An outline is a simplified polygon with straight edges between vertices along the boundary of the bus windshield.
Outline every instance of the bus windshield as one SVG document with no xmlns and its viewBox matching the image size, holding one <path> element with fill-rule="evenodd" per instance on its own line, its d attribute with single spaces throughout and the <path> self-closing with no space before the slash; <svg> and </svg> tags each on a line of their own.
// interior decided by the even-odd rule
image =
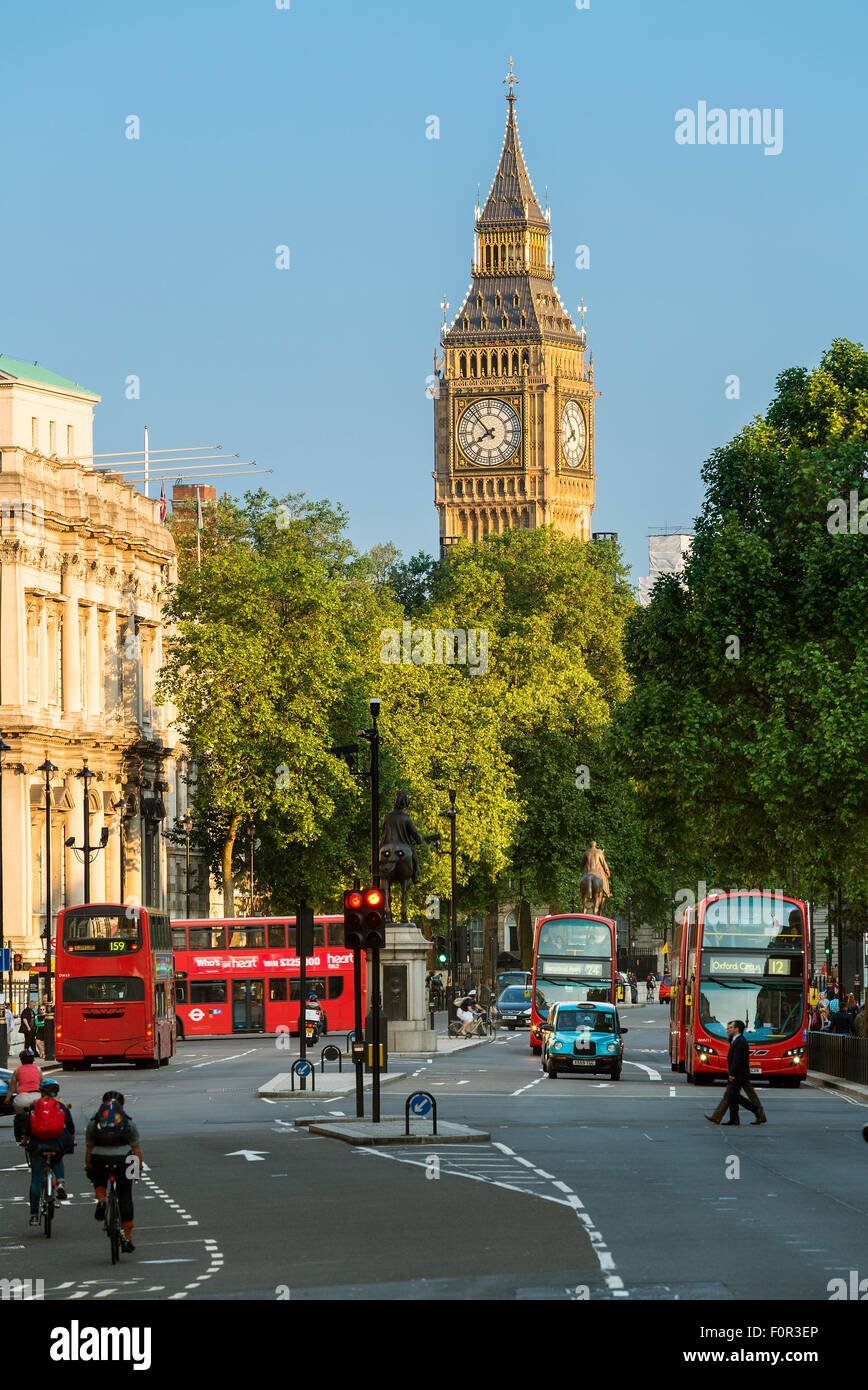
<svg viewBox="0 0 868 1390">
<path fill-rule="evenodd" d="M 724 949 L 761 950 L 784 952 L 800 951 L 804 949 L 805 934 L 802 913 L 791 901 L 771 894 L 750 893 L 713 900 L 705 908 L 702 928 L 703 944 Z"/>
<path fill-rule="evenodd" d="M 611 983 L 607 980 L 602 980 L 596 984 L 576 978 L 560 977 L 556 980 L 546 977 L 538 967 L 535 985 L 534 1003 L 538 1014 L 543 1018 L 547 1017 L 549 1008 L 552 1004 L 564 1002 L 580 1004 L 586 1002 L 611 1002 Z"/>
<path fill-rule="evenodd" d="M 540 924 L 537 953 L 541 957 L 556 957 L 574 961 L 587 957 L 612 960 L 612 943 L 611 930 L 606 924 L 583 918 L 559 918 Z M 583 970 L 581 974 L 588 974 L 587 970 Z"/>
<path fill-rule="evenodd" d="M 89 907 L 69 910 L 64 913 L 62 943 L 64 949 L 73 954 L 119 956 L 138 951 L 142 944 L 141 916 L 137 909 L 99 908 Z"/>
<path fill-rule="evenodd" d="M 698 993 L 698 1011 L 700 1024 L 711 1036 L 726 1037 L 726 1023 L 737 1018 L 745 1023 L 745 1036 L 748 1042 L 773 1041 L 791 1037 L 804 1026 L 804 983 L 792 981 L 776 981 L 760 978 L 754 980 L 744 977 L 710 979 L 703 977 L 700 981 Z"/>
</svg>

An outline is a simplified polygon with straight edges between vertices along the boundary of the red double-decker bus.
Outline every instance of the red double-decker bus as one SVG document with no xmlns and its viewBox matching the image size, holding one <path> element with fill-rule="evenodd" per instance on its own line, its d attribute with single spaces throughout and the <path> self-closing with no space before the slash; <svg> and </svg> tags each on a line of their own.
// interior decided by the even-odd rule
<svg viewBox="0 0 868 1390">
<path fill-rule="evenodd" d="M 176 1047 L 173 964 L 169 915 L 162 911 L 120 904 L 90 904 L 65 908 L 58 913 L 56 959 L 56 1055 L 65 1070 L 89 1067 L 94 1062 L 121 1062 L 154 1067 L 167 1064 Z"/>
<path fill-rule="evenodd" d="M 293 1033 L 298 1031 L 301 964 L 297 949 L 295 917 L 176 920 L 172 925 L 179 1034 L 183 1037 L 216 1036 L 237 1033 L 271 1033 L 287 1028 Z M 316 992 L 325 1016 L 327 1031 L 348 1031 L 354 1027 L 353 979 L 353 953 L 344 946 L 343 916 L 321 916 L 314 919 L 314 954 L 306 958 L 306 990 Z"/>
<path fill-rule="evenodd" d="M 541 1027 L 552 1004 L 566 1001 L 579 1003 L 589 1001 L 616 1003 L 616 982 L 615 922 L 595 915 L 577 914 L 562 914 L 541 919 L 537 926 L 534 957 L 530 1042 L 532 1052 L 540 1055 L 542 1043 Z"/>
<path fill-rule="evenodd" d="M 670 1062 L 684 1070 L 689 1083 L 706 1084 L 725 1077 L 729 1041 L 726 1032 L 727 1021 L 742 1019 L 749 1048 L 751 1078 L 796 1088 L 807 1073 L 807 910 L 804 902 L 784 893 L 744 890 L 709 896 L 685 914 L 677 987 L 673 992 L 670 1011 Z"/>
</svg>

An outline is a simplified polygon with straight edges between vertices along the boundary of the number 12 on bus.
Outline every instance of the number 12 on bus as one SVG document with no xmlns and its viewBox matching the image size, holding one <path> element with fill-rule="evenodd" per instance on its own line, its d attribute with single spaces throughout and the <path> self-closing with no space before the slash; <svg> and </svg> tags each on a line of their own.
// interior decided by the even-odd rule
<svg viewBox="0 0 868 1390">
<path fill-rule="evenodd" d="M 615 922 L 598 916 L 582 914 L 565 914 L 542 918 L 538 924 L 535 945 L 530 1044 L 533 1053 L 541 1054 L 542 1028 L 551 1005 L 562 1002 L 599 1002 L 616 1003 Z"/>
</svg>

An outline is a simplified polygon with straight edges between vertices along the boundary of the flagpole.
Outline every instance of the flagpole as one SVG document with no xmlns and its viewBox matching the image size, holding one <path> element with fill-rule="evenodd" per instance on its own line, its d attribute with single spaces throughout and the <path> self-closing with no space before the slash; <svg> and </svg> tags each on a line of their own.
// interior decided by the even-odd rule
<svg viewBox="0 0 868 1390">
<path fill-rule="evenodd" d="M 196 510 L 197 546 L 197 569 L 201 570 L 201 515 L 200 490 L 197 485 L 196 492 L 197 505 Z"/>
<path fill-rule="evenodd" d="M 149 444 L 148 429 L 146 425 L 144 428 L 144 493 L 145 497 L 149 497 Z"/>
</svg>

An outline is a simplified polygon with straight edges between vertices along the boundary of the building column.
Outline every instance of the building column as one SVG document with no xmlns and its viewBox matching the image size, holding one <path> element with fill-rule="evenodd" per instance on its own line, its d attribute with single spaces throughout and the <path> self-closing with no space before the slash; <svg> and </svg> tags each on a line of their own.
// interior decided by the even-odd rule
<svg viewBox="0 0 868 1390">
<path fill-rule="evenodd" d="M 0 566 L 0 641 L 4 658 L 0 664 L 0 705 L 21 707 L 25 704 L 26 632 L 25 602 L 23 569 L 19 564 L 4 560 Z"/>
<path fill-rule="evenodd" d="M 24 950 L 31 920 L 31 874 L 32 854 L 28 779 L 15 773 L 9 765 L 7 755 L 3 761 L 7 765 L 2 774 L 3 796 L 3 881 L 5 942 L 14 950 Z"/>
<path fill-rule="evenodd" d="M 95 720 L 99 717 L 102 705 L 99 630 L 99 611 L 96 603 L 91 602 L 86 613 L 86 693 L 87 715 L 90 720 Z"/>
<path fill-rule="evenodd" d="M 62 638 L 62 655 L 64 714 L 81 714 L 80 632 L 79 627 L 79 579 L 67 569 L 63 575 L 63 594 L 66 600 L 64 607 Z"/>
<path fill-rule="evenodd" d="M 38 667 L 39 695 L 38 706 L 42 709 L 47 709 L 49 705 L 49 662 L 48 639 L 48 607 L 45 597 L 40 597 L 39 602 L 40 606 L 39 617 L 38 642 Z"/>
<path fill-rule="evenodd" d="M 104 658 L 105 663 L 104 698 L 104 722 L 114 720 L 119 711 L 119 669 L 120 655 L 118 644 L 117 612 L 113 609 L 106 610 Z"/>
</svg>

